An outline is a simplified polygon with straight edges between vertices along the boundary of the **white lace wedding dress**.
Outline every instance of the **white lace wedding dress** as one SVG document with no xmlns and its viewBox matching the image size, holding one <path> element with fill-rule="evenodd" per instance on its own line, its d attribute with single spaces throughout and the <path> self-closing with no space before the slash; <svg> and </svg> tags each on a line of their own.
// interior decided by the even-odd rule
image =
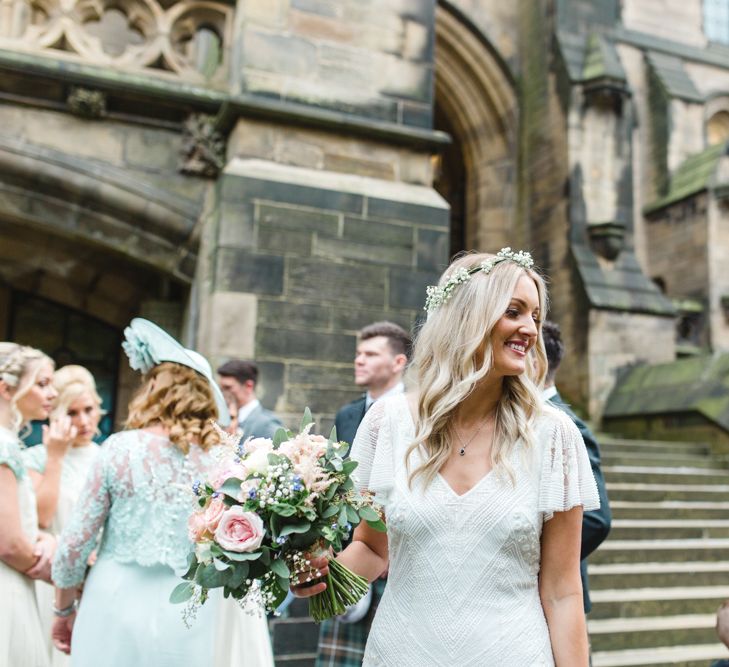
<svg viewBox="0 0 729 667">
<path fill-rule="evenodd" d="M 530 667 L 554 665 L 548 629 L 539 597 L 540 538 L 543 524 L 556 513 L 582 504 L 586 510 L 599 507 L 597 491 L 582 437 L 567 415 L 547 405 L 535 426 L 535 448 L 530 451 L 519 442 L 510 461 L 515 475 L 514 484 L 506 472 L 493 470 L 465 494 L 458 496 L 439 474 L 425 491 L 417 481 L 409 490 L 404 455 L 414 436 L 414 425 L 404 395 L 378 402 L 369 410 L 356 435 L 351 457 L 359 461 L 359 487 L 372 490 L 386 510 L 390 559 L 388 583 L 370 632 L 363 667 Z"/>
</svg>

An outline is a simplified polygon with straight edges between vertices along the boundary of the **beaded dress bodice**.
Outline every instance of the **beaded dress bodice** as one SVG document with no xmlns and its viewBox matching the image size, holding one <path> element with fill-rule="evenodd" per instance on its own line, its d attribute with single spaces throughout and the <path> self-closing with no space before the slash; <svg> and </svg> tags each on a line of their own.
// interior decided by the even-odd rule
<svg viewBox="0 0 729 667">
<path fill-rule="evenodd" d="M 191 489 L 193 481 L 205 477 L 214 463 L 212 455 L 193 445 L 186 456 L 165 438 L 142 430 L 133 430 L 115 434 L 106 440 L 94 462 L 78 501 L 61 535 L 53 567 L 53 581 L 60 587 L 73 587 L 83 580 L 88 556 L 95 546 L 100 529 L 105 528 L 97 558 L 112 558 L 121 563 L 134 562 L 144 566 L 163 564 L 177 570 L 184 569 L 191 544 L 187 535 L 187 519 L 194 506 L 194 496 Z"/>
<path fill-rule="evenodd" d="M 518 442 L 509 461 L 513 471 L 513 481 L 504 469 L 494 469 L 465 494 L 458 496 L 439 473 L 426 489 L 417 480 L 410 488 L 404 455 L 414 436 L 414 427 L 405 396 L 376 403 L 366 416 L 355 438 L 352 456 L 361 463 L 358 469 L 360 488 L 369 488 L 384 506 L 387 521 L 390 564 L 388 584 L 374 620 L 364 659 L 365 666 L 434 667 L 443 665 L 505 667 L 522 667 L 554 665 L 549 635 L 539 596 L 540 541 L 543 523 L 556 513 L 578 505 L 597 506 L 597 493 L 582 439 L 569 418 L 548 407 L 535 424 L 532 450 Z"/>
<path fill-rule="evenodd" d="M 4 427 L 0 427 L 0 464 L 7 465 L 16 478 L 18 503 L 22 530 L 29 542 L 34 543 L 38 534 L 38 523 L 35 493 L 22 456 L 23 446 L 16 435 Z"/>
</svg>

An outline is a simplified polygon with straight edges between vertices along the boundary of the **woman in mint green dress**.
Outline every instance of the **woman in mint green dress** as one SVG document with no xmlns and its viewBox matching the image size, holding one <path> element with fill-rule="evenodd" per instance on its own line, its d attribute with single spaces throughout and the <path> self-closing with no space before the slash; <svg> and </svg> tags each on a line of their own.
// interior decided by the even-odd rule
<svg viewBox="0 0 729 667">
<path fill-rule="evenodd" d="M 60 537 L 53 568 L 57 608 L 67 615 L 56 620 L 52 631 L 56 647 L 70 653 L 72 667 L 178 667 L 212 661 L 216 605 L 204 605 L 189 629 L 182 620 L 181 607 L 169 603 L 169 596 L 187 566 L 186 557 L 192 546 L 187 534 L 187 519 L 194 505 L 193 482 L 207 477 L 215 462 L 209 450 L 219 440 L 211 422 L 220 413 L 225 421 L 224 400 L 213 380 L 209 365 L 201 356 L 181 346 L 150 322 L 135 319 L 126 331 L 127 341 L 124 345 L 132 366 L 146 373 L 143 386 L 129 406 L 128 430 L 110 436 L 101 448 L 73 512 Z M 84 583 L 88 560 L 103 527 L 103 534 L 94 565 Z M 75 606 L 80 584 L 84 585 L 77 612 Z"/>
</svg>

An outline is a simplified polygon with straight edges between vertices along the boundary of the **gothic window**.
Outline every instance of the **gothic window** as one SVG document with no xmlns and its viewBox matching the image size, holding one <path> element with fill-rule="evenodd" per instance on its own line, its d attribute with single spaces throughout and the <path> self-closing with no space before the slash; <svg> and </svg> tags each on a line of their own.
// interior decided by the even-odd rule
<svg viewBox="0 0 729 667">
<path fill-rule="evenodd" d="M 104 52 L 113 57 L 117 57 L 123 54 L 130 45 L 142 45 L 145 41 L 145 37 L 135 26 L 131 25 L 128 16 L 119 9 L 112 7 L 103 12 L 99 20 L 88 21 L 85 25 L 86 31 L 100 40 Z"/>
<path fill-rule="evenodd" d="M 729 0 L 704 0 L 704 33 L 709 41 L 729 44 Z"/>
</svg>

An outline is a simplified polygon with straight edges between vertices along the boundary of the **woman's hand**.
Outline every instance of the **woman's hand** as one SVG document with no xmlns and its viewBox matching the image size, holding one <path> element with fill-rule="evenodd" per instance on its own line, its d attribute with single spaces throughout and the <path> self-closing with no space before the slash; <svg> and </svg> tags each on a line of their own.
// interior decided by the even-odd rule
<svg viewBox="0 0 729 667">
<path fill-rule="evenodd" d="M 327 589 L 327 584 L 320 579 L 327 576 L 329 572 L 328 564 L 329 560 L 328 555 L 315 558 L 311 558 L 308 562 L 308 566 L 291 579 L 297 583 L 291 585 L 290 589 L 295 596 L 301 598 L 311 597 L 320 593 Z"/>
<path fill-rule="evenodd" d="M 76 612 L 64 617 L 56 617 L 52 625 L 51 632 L 52 642 L 56 648 L 66 654 L 70 654 L 71 648 L 72 631 L 76 616 Z"/>
<path fill-rule="evenodd" d="M 46 448 L 47 452 L 49 458 L 63 458 L 69 449 L 77 434 L 77 428 L 72 425 L 70 417 L 65 415 L 51 419 L 49 425 L 44 425 L 42 441 Z"/>
<path fill-rule="evenodd" d="M 41 532 L 37 540 L 33 553 L 38 559 L 36 563 L 24 573 L 28 576 L 34 579 L 40 579 L 51 584 L 51 568 L 56 547 L 56 540 L 54 536 L 48 533 Z"/>
</svg>

